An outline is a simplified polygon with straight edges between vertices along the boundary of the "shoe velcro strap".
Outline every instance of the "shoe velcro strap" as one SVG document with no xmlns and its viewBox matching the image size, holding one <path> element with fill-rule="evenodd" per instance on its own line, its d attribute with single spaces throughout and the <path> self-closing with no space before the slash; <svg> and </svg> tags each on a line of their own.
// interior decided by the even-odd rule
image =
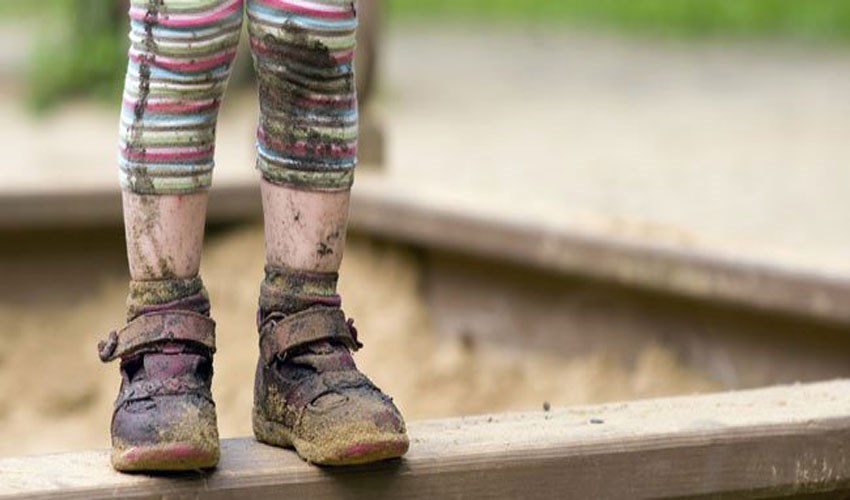
<svg viewBox="0 0 850 500">
<path fill-rule="evenodd" d="M 287 316 L 279 320 L 270 319 L 261 330 L 260 347 L 261 355 L 265 363 L 269 365 L 275 361 L 279 355 L 283 355 L 293 349 L 313 342 L 333 340 L 340 341 L 353 350 L 359 349 L 360 345 L 354 337 L 341 309 L 326 307 L 315 307 Z"/>
<path fill-rule="evenodd" d="M 144 314 L 133 320 L 120 330 L 111 332 L 108 339 L 100 343 L 98 347 L 100 358 L 103 362 L 108 362 L 144 348 L 157 344 L 173 341 L 192 342 L 208 348 L 211 352 L 215 352 L 215 322 L 207 316 L 191 311 L 164 311 Z"/>
</svg>

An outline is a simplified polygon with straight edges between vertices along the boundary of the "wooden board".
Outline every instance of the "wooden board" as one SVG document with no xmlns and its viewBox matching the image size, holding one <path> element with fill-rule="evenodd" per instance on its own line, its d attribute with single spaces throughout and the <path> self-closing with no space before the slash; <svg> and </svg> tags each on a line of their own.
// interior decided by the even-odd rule
<svg viewBox="0 0 850 500">
<path fill-rule="evenodd" d="M 638 243 L 614 237 L 507 219 L 499 215 L 437 206 L 424 201 L 394 195 L 379 176 L 362 175 L 353 192 L 350 223 L 352 230 L 434 249 L 446 250 L 515 263 L 557 273 L 583 276 L 621 285 L 653 290 L 703 301 L 716 302 L 769 312 L 787 314 L 843 325 L 850 324 L 850 279 L 803 270 L 762 264 L 758 262 L 695 250 L 678 250 L 654 243 Z M 121 224 L 120 193 L 110 190 L 90 190 L 0 196 L 0 230 L 55 226 L 59 221 L 56 214 L 63 214 L 60 222 L 79 225 Z M 257 184 L 223 183 L 211 192 L 209 218 L 213 221 L 240 221 L 262 217 Z"/>
<path fill-rule="evenodd" d="M 0 459 L 0 498 L 77 498 L 144 497 L 193 498 L 386 498 L 627 498 L 693 495 L 786 495 L 847 489 L 850 482 L 850 381 L 829 382 L 696 397 L 686 397 L 526 413 L 474 417 L 418 423 L 411 426 L 412 448 L 406 460 L 348 469 L 323 469 L 304 464 L 291 452 L 260 445 L 250 439 L 224 440 L 222 462 L 216 472 L 159 477 L 117 474 L 109 468 L 107 451 Z"/>
<path fill-rule="evenodd" d="M 352 193 L 351 224 L 353 229 L 426 247 L 453 251 L 520 264 L 556 273 L 586 277 L 620 285 L 662 292 L 698 300 L 750 308 L 771 313 L 787 314 L 845 325 L 850 324 L 850 278 L 796 268 L 772 265 L 738 256 L 695 249 L 676 248 L 659 242 L 629 240 L 602 233 L 592 233 L 560 226 L 552 227 L 545 222 L 511 218 L 501 214 L 442 206 L 411 197 L 396 195 L 378 180 L 362 177 Z"/>
</svg>

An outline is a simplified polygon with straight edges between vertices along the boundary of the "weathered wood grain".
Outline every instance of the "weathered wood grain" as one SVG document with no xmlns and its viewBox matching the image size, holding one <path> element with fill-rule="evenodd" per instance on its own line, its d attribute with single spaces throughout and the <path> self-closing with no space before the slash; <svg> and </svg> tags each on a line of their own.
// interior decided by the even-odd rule
<svg viewBox="0 0 850 500">
<path fill-rule="evenodd" d="M 850 481 L 850 380 L 731 393 L 644 401 L 526 413 L 474 417 L 418 423 L 411 426 L 412 448 L 405 460 L 372 466 L 347 469 L 322 469 L 302 463 L 292 452 L 264 446 L 249 439 L 224 440 L 222 461 L 215 473 L 155 477 L 117 474 L 110 469 L 106 451 L 0 459 L 0 498 L 80 498 L 137 497 L 202 498 L 623 498 L 712 495 L 788 495 L 846 489 Z"/>
</svg>

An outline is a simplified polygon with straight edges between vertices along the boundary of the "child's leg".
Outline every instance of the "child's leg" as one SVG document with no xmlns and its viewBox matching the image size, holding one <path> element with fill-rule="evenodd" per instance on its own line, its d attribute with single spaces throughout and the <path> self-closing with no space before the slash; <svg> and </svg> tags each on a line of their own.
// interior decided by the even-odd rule
<svg viewBox="0 0 850 500">
<path fill-rule="evenodd" d="M 131 279 L 127 325 L 101 345 L 101 356 L 105 361 L 121 358 L 122 381 L 112 425 L 114 466 L 121 470 L 183 470 L 215 465 L 219 453 L 215 411 L 210 391 L 212 353 L 214 349 L 214 323 L 209 317 L 209 301 L 198 274 L 207 200 L 213 165 L 214 134 L 219 104 L 223 96 L 241 30 L 244 0 L 131 0 L 130 62 L 125 85 L 121 122 L 120 174 L 123 191 L 125 227 Z"/>
<path fill-rule="evenodd" d="M 129 268 L 131 279 L 138 282 L 193 278 L 199 274 L 200 261 L 208 196 L 206 192 L 169 195 L 141 195 L 124 190 L 123 197 L 123 207 Z"/>
<path fill-rule="evenodd" d="M 295 447 L 303 459 L 320 464 L 354 464 L 401 456 L 408 446 L 404 423 L 393 402 L 357 370 L 349 350 L 360 348 L 355 329 L 343 316 L 335 286 L 344 248 L 351 185 L 356 158 L 357 108 L 353 64 L 356 19 L 355 6 L 351 0 L 248 0 L 249 31 L 259 80 L 261 115 L 258 136 L 258 166 L 263 175 L 262 190 L 266 232 L 267 266 L 260 299 L 261 358 L 258 365 L 253 428 L 258 439 L 271 444 Z"/>
<path fill-rule="evenodd" d="M 335 273 L 339 270 L 342 260 L 346 233 L 350 194 L 350 190 L 334 191 L 313 191 L 282 186 L 263 180 L 261 186 L 265 218 L 266 252 L 266 261 L 269 266 L 324 273 Z"/>
</svg>

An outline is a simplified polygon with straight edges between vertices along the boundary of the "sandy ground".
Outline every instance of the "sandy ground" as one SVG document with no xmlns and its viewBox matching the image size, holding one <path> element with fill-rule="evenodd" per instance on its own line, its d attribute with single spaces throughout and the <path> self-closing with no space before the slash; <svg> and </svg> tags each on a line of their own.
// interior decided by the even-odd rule
<svg viewBox="0 0 850 500">
<path fill-rule="evenodd" d="M 714 390 L 719 385 L 681 366 L 670 352 L 658 346 L 647 346 L 633 366 L 624 366 L 602 352 L 578 360 L 432 336 L 429 317 L 420 292 L 421 270 L 414 254 L 399 248 L 355 238 L 348 246 L 340 283 L 347 312 L 355 318 L 366 347 L 356 356 L 361 367 L 395 398 L 409 420 L 514 409 L 540 410 L 545 400 L 555 406 Z M 35 453 L 108 446 L 108 420 L 118 383 L 117 365 L 101 365 L 95 354 L 96 341 L 122 322 L 127 281 L 120 234 L 112 232 L 74 240 L 74 235 L 22 243 L 0 251 L 0 272 L 3 276 L 0 295 L 0 455 Z M 218 325 L 219 352 L 216 357 L 214 391 L 218 406 L 221 434 L 225 437 L 250 435 L 253 373 L 257 350 L 253 326 L 258 285 L 262 270 L 262 236 L 260 226 L 248 226 L 217 233 L 209 238 L 203 266 Z M 67 251 L 64 258 L 50 250 L 58 243 Z"/>
</svg>

